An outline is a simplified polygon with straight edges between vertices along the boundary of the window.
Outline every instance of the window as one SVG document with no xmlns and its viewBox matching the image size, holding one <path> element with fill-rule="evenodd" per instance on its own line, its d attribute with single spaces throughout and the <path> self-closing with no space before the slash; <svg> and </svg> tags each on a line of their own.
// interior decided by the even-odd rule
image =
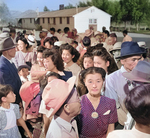
<svg viewBox="0 0 150 138">
<path fill-rule="evenodd" d="M 69 21 L 69 17 L 67 17 L 67 24 L 71 23 Z"/>
<path fill-rule="evenodd" d="M 44 17 L 43 19 L 43 23 L 45 23 Z"/>
<path fill-rule="evenodd" d="M 55 17 L 53 19 L 53 24 L 56 24 Z"/>
<path fill-rule="evenodd" d="M 60 17 L 60 24 L 62 24 L 62 17 Z"/>
<path fill-rule="evenodd" d="M 32 23 L 32 18 L 30 18 L 30 23 Z"/>
<path fill-rule="evenodd" d="M 48 17 L 48 25 L 50 23 L 50 19 Z"/>
<path fill-rule="evenodd" d="M 89 24 L 97 24 L 97 19 L 89 19 Z"/>
</svg>

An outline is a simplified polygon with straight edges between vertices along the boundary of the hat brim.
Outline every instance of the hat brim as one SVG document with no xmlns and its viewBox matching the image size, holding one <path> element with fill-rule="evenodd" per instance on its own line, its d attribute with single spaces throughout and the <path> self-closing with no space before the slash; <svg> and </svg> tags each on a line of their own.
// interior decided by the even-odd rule
<svg viewBox="0 0 150 138">
<path fill-rule="evenodd" d="M 19 44 L 15 44 L 10 48 L 8 48 L 1 50 L 0 51 L 1 52 L 9 50 L 14 48 Z"/>
<path fill-rule="evenodd" d="M 124 57 L 136 55 L 144 54 L 146 52 L 142 52 L 138 53 L 132 53 L 122 56 L 117 57 L 114 59 L 119 59 Z"/>
<path fill-rule="evenodd" d="M 126 78 L 131 81 L 144 82 L 146 82 L 150 83 L 150 81 L 149 81 L 138 76 L 133 75 L 132 72 L 125 72 L 121 74 Z"/>
<path fill-rule="evenodd" d="M 117 50 L 121 50 L 122 49 L 120 48 L 121 49 L 117 48 L 115 49 L 110 50 L 111 55 L 113 51 Z"/>
<path fill-rule="evenodd" d="M 67 99 L 73 88 L 75 84 L 76 78 L 74 75 L 73 77 L 69 78 L 67 82 L 69 84 L 68 91 L 67 95 L 64 97 L 65 98 L 61 100 L 63 101 L 59 101 L 61 102 L 56 106 L 54 110 L 52 110 L 52 114 L 51 112 L 50 117 L 54 115 L 64 103 Z"/>
</svg>

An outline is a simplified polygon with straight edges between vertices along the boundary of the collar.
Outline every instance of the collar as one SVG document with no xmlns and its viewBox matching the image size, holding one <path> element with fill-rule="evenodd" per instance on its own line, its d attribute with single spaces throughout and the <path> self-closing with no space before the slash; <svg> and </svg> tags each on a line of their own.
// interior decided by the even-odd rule
<svg viewBox="0 0 150 138">
<path fill-rule="evenodd" d="M 61 76 L 65 76 L 64 72 L 62 71 L 58 71 L 58 74 Z"/>
<path fill-rule="evenodd" d="M 0 105 L 0 110 L 2 110 L 8 112 L 9 112 L 9 111 L 14 109 L 14 106 L 11 102 L 10 104 L 10 108 L 8 109 L 4 108 L 1 106 Z"/>
<path fill-rule="evenodd" d="M 72 131 L 72 127 L 73 127 L 71 123 L 66 121 L 67 120 L 62 119 L 62 118 L 55 115 L 54 114 L 54 118 L 58 125 L 66 130 L 68 131 L 66 132 L 71 132 Z"/>
<path fill-rule="evenodd" d="M 7 58 L 3 55 L 2 56 L 6 59 L 12 64 L 13 62 Z"/>
<path fill-rule="evenodd" d="M 58 74 L 61 76 L 65 76 L 64 72 L 62 71 L 58 71 Z M 47 71 L 46 75 L 50 73 L 52 71 Z"/>
<path fill-rule="evenodd" d="M 125 66 L 121 66 L 121 70 L 120 68 L 121 72 L 122 73 L 127 72 L 125 68 L 123 67 Z"/>
<path fill-rule="evenodd" d="M 138 134 L 140 135 L 144 135 L 143 134 L 148 137 L 150 136 L 150 134 L 142 132 L 135 128 L 135 126 L 131 129 L 134 131 Z"/>
</svg>

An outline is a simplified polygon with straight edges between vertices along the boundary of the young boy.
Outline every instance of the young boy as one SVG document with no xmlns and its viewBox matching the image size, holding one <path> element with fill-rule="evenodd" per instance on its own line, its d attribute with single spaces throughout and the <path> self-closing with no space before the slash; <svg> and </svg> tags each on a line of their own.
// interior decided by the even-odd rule
<svg viewBox="0 0 150 138">
<path fill-rule="evenodd" d="M 28 74 L 29 76 L 30 67 L 27 65 L 22 65 L 18 67 L 18 74 L 20 77 L 20 81 L 21 79 L 22 84 L 27 81 L 29 81 L 29 77 Z"/>
</svg>

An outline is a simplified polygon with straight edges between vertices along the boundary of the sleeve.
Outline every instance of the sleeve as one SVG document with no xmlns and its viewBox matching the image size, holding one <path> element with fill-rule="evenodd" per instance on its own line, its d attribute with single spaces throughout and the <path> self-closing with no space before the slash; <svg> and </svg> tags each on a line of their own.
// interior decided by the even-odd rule
<svg viewBox="0 0 150 138">
<path fill-rule="evenodd" d="M 14 104 L 15 107 L 14 110 L 16 117 L 16 119 L 20 119 L 21 117 L 19 109 L 19 105 L 18 104 Z"/>
<path fill-rule="evenodd" d="M 110 124 L 116 123 L 118 120 L 117 112 L 115 100 L 111 99 L 110 106 L 111 110 L 110 114 L 109 123 Z"/>
<path fill-rule="evenodd" d="M 106 84 L 105 91 L 104 95 L 109 98 L 112 99 L 114 99 L 116 101 L 116 105 L 118 109 L 120 106 L 118 99 L 118 96 L 116 90 L 115 92 L 115 87 L 116 87 L 114 83 L 115 83 L 113 79 L 112 80 L 112 76 L 108 76 L 106 79 Z"/>
</svg>

